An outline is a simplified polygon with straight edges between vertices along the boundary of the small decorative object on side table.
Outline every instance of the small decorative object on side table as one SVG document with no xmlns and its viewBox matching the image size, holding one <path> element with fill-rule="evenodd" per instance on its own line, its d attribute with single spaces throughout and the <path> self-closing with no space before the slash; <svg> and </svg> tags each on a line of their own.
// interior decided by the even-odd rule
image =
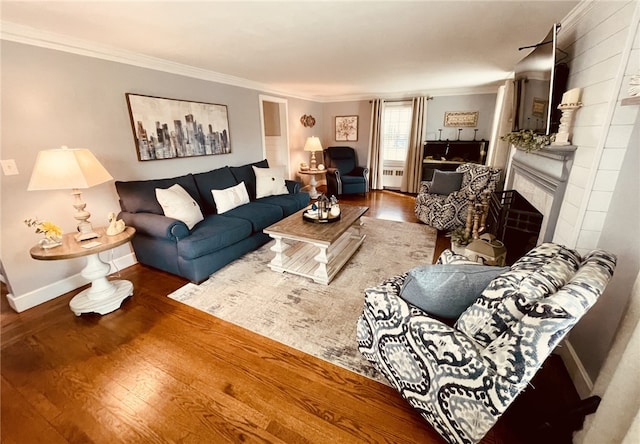
<svg viewBox="0 0 640 444">
<path fill-rule="evenodd" d="M 45 249 L 38 245 L 31 248 L 30 253 L 33 258 L 39 260 L 55 260 L 68 259 L 87 256 L 87 264 L 80 274 L 91 282 L 91 287 L 77 294 L 70 302 L 70 309 L 78 316 L 83 313 L 95 312 L 103 315 L 111 312 L 119 308 L 124 300 L 133 294 L 133 286 L 131 282 L 126 280 L 108 280 L 107 276 L 110 270 L 110 266 L 99 258 L 99 252 L 107 251 L 130 241 L 135 233 L 134 227 L 126 227 L 123 232 L 112 236 L 107 236 L 105 227 L 94 230 L 99 237 L 90 241 L 77 242 L 72 233 L 65 234 L 62 239 L 62 245 L 55 248 Z"/>
</svg>

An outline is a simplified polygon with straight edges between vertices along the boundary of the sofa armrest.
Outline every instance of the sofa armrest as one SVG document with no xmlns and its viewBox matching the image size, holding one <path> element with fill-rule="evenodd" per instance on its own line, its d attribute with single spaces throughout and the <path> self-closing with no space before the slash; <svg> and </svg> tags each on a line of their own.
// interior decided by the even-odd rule
<svg viewBox="0 0 640 444">
<path fill-rule="evenodd" d="M 430 181 L 422 181 L 420 185 L 419 195 L 421 193 L 429 193 L 429 191 L 432 185 L 432 182 Z"/>
<path fill-rule="evenodd" d="M 285 178 L 285 183 L 287 188 L 289 192 L 289 194 L 296 194 L 300 192 L 301 190 L 301 186 L 300 182 L 291 180 L 286 180 Z"/>
<path fill-rule="evenodd" d="M 137 213 L 121 212 L 117 217 L 122 219 L 126 225 L 134 227 L 139 234 L 166 239 L 174 241 L 187 237 L 190 233 L 186 225 L 181 221 L 161 215 L 150 213 Z"/>
</svg>

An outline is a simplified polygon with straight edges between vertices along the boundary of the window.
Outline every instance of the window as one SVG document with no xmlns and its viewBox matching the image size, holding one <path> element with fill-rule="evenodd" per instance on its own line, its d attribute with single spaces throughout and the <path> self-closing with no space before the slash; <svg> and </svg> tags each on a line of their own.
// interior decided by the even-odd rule
<svg viewBox="0 0 640 444">
<path fill-rule="evenodd" d="M 385 103 L 382 121 L 382 139 L 381 148 L 383 159 L 383 165 L 388 166 L 394 165 L 399 166 L 405 165 L 411 128 L 412 112 L 412 101 L 403 101 L 401 102 L 395 102 Z"/>
</svg>

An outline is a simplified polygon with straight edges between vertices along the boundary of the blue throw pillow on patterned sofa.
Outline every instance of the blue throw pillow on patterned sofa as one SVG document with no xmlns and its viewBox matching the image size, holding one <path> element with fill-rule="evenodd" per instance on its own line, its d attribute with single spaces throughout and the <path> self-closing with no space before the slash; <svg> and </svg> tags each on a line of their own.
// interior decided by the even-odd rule
<svg viewBox="0 0 640 444">
<path fill-rule="evenodd" d="M 494 278 L 509 270 L 509 267 L 501 267 L 465 264 L 437 264 L 417 267 L 409 272 L 400 294 L 403 299 L 430 314 L 436 316 L 449 319 L 456 319 L 480 296 L 482 292 Z"/>
</svg>

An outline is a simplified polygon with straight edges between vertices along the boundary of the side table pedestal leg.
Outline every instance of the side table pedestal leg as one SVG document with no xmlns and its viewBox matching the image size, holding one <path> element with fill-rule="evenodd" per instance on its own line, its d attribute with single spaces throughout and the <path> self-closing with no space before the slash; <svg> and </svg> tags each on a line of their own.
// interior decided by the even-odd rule
<svg viewBox="0 0 640 444">
<path fill-rule="evenodd" d="M 122 301 L 133 294 L 133 286 L 131 282 L 126 280 L 108 280 L 107 276 L 110 270 L 110 266 L 101 260 L 98 253 L 87 256 L 87 264 L 81 273 L 83 277 L 91 281 L 91 287 L 82 291 L 71 300 L 69 305 L 72 311 L 78 316 L 83 313 L 95 312 L 101 314 L 107 314 L 119 308 L 122 303 Z"/>
</svg>

